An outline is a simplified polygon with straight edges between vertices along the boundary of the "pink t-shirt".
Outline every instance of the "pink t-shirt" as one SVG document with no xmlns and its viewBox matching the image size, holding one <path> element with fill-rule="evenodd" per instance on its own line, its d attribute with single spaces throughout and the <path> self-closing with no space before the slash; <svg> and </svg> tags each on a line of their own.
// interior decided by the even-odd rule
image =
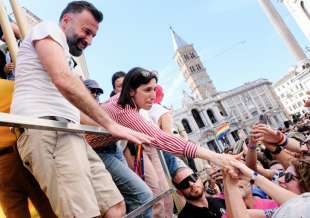
<svg viewBox="0 0 310 218">
<path fill-rule="evenodd" d="M 257 209 L 266 210 L 276 208 L 280 206 L 273 200 L 267 199 L 262 199 L 258 197 L 254 197 L 254 202 L 252 210 L 253 209 Z M 227 218 L 227 214 L 226 213 L 221 217 L 223 218 Z"/>
<path fill-rule="evenodd" d="M 279 207 L 279 205 L 273 200 L 267 199 L 263 199 L 256 197 L 253 198 L 255 199 L 254 202 L 253 209 L 260 209 L 264 210 L 271 209 Z"/>
</svg>

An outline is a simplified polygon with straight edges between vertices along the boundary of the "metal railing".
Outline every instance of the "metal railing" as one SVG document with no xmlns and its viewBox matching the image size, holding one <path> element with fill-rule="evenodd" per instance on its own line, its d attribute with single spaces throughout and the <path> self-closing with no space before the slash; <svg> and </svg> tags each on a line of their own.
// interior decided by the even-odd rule
<svg viewBox="0 0 310 218">
<path fill-rule="evenodd" d="M 52 121 L 52 120 L 33 118 L 29 118 L 22 116 L 14 115 L 0 112 L 0 126 L 4 126 L 22 128 L 35 129 L 53 131 L 61 131 L 79 134 L 85 133 L 89 133 L 99 135 L 108 136 L 110 135 L 104 128 L 92 126 L 76 124 L 68 122 Z"/>
<path fill-rule="evenodd" d="M 176 191 L 174 189 L 170 189 L 168 190 L 163 192 L 157 196 L 156 196 L 148 202 L 143 205 L 142 205 L 131 212 L 125 216 L 123 217 L 126 218 L 133 218 L 138 216 L 144 213 L 144 211 L 148 209 L 163 198 L 172 193 Z"/>
<path fill-rule="evenodd" d="M 35 129 L 51 131 L 60 131 L 73 133 L 78 134 L 82 134 L 89 133 L 99 135 L 108 136 L 110 135 L 104 128 L 77 124 L 50 120 L 34 118 L 29 118 L 21 116 L 4 113 L 0 113 L 0 126 L 14 127 L 18 128 L 22 128 Z M 149 208 L 166 196 L 176 191 L 172 187 L 166 191 L 163 192 L 146 203 L 137 208 L 133 211 L 126 215 L 124 218 L 133 218 L 142 214 Z"/>
</svg>

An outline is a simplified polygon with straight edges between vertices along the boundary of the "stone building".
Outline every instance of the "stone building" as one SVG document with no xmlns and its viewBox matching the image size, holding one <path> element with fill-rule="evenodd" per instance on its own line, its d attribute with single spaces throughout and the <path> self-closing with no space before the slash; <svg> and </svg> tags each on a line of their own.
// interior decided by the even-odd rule
<svg viewBox="0 0 310 218">
<path fill-rule="evenodd" d="M 309 109 L 304 107 L 304 103 L 303 101 L 306 97 L 306 91 L 310 90 L 310 60 L 305 60 L 302 64 L 292 67 L 286 75 L 274 84 L 274 89 L 276 93 L 279 97 L 285 108 L 289 114 L 303 114 L 310 111 Z"/>
</svg>

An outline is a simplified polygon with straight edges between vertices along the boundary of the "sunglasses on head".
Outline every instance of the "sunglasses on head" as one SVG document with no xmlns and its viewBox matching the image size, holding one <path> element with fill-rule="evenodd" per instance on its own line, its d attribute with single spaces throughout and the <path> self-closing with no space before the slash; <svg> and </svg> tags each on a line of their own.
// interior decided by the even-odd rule
<svg viewBox="0 0 310 218">
<path fill-rule="evenodd" d="M 297 179 L 297 177 L 290 172 L 280 172 L 279 174 L 279 178 L 284 176 L 284 179 L 285 183 L 288 183 L 294 179 Z"/>
<path fill-rule="evenodd" d="M 190 183 L 188 182 L 193 182 L 193 183 L 197 182 L 198 179 L 198 175 L 194 173 L 190 175 L 182 180 L 179 184 L 175 184 L 176 188 L 182 190 L 186 189 L 190 187 Z"/>
<path fill-rule="evenodd" d="M 154 77 L 153 76 L 157 77 L 158 75 L 159 74 L 155 71 L 148 71 L 145 70 L 141 71 L 141 73 L 143 77 L 148 77 L 146 78 L 150 77 Z"/>
</svg>

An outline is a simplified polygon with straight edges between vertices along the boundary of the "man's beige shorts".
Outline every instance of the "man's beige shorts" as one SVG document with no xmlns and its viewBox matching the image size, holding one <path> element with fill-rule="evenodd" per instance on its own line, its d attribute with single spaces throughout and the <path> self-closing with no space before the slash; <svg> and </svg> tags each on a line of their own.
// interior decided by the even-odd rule
<svg viewBox="0 0 310 218">
<path fill-rule="evenodd" d="M 19 138 L 17 145 L 21 158 L 25 166 L 32 173 L 39 183 L 41 187 L 46 193 L 53 208 L 57 216 L 62 217 L 90 218 L 104 214 L 109 208 L 124 200 L 113 181 L 111 176 L 105 167 L 102 161 L 87 143 L 81 135 L 61 132 L 36 130 L 26 130 Z"/>
</svg>

